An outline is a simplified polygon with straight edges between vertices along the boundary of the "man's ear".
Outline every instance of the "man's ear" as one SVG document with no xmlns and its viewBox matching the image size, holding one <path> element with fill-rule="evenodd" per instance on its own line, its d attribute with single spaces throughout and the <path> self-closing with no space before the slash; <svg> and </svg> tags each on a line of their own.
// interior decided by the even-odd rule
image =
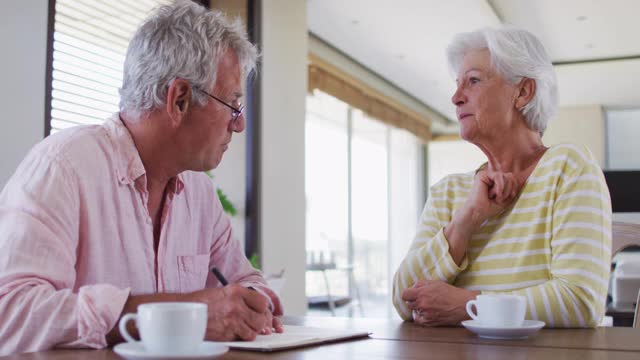
<svg viewBox="0 0 640 360">
<path fill-rule="evenodd" d="M 515 105 L 517 109 L 521 109 L 525 107 L 533 98 L 535 94 L 536 90 L 536 83 L 534 79 L 524 77 L 521 81 L 518 86 L 519 90 L 518 97 L 517 95 Z"/>
<path fill-rule="evenodd" d="M 192 90 L 191 84 L 187 81 L 182 79 L 177 78 L 172 81 L 167 90 L 166 107 L 167 114 L 171 120 L 172 125 L 176 127 L 180 125 L 185 116 L 188 112 L 191 100 Z"/>
</svg>

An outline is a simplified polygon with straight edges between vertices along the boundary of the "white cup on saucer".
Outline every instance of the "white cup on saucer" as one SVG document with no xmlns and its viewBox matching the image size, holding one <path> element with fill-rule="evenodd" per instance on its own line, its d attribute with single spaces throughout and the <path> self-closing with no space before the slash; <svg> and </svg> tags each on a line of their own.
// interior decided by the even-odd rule
<svg viewBox="0 0 640 360">
<path fill-rule="evenodd" d="M 151 355 L 187 355 L 197 352 L 204 339 L 207 321 L 207 305 L 203 303 L 187 302 L 161 302 L 139 305 L 137 314 L 130 313 L 123 316 L 119 323 L 119 331 L 128 342 L 137 342 L 127 331 L 126 325 L 129 320 L 134 320 L 141 337 L 141 341 L 147 353 Z"/>
<path fill-rule="evenodd" d="M 478 295 L 475 300 L 467 302 L 466 307 L 466 311 L 472 319 L 484 326 L 501 327 L 519 327 L 524 323 L 526 312 L 526 300 L 524 296 L 516 295 L 490 294 L 488 295 Z M 472 307 L 475 307 L 475 314 Z"/>
</svg>

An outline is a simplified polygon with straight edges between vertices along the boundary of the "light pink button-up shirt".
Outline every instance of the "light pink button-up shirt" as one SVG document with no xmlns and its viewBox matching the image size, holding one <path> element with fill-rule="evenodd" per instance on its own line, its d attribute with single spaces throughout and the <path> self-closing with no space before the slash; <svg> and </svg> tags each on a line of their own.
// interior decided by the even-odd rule
<svg viewBox="0 0 640 360">
<path fill-rule="evenodd" d="M 170 181 L 162 217 L 156 269 L 152 220 L 148 214 L 145 170 L 130 134 L 116 115 L 103 125 L 79 127 L 60 132 L 47 138 L 32 149 L 0 194 L 0 355 L 57 347 L 89 347 L 100 348 L 106 346 L 105 336 L 117 322 L 128 296 L 161 292 L 189 292 L 220 285 L 209 271 L 212 266 L 217 266 L 230 282 L 256 287 L 269 295 L 274 303 L 279 304 L 277 297 L 267 288 L 261 275 L 253 269 L 244 256 L 238 241 L 234 239 L 228 217 L 224 213 L 211 180 L 203 173 L 185 172 Z"/>
</svg>

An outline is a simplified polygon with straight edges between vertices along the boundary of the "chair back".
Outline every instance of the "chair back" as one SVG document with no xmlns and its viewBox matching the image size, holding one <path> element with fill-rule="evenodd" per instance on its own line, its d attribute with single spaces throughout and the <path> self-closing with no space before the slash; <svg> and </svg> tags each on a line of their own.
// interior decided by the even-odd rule
<svg viewBox="0 0 640 360">
<path fill-rule="evenodd" d="M 636 302 L 634 317 L 633 324 L 633 328 L 640 328 L 639 310 L 640 304 L 640 292 L 639 290 L 638 296 Z"/>
<path fill-rule="evenodd" d="M 620 222 L 614 221 L 612 224 L 612 258 L 621 251 L 632 246 L 636 246 L 640 247 L 640 224 Z M 633 325 L 634 328 L 640 328 L 639 310 L 640 300 L 640 292 L 639 290 L 635 306 Z"/>
<path fill-rule="evenodd" d="M 640 247 L 640 224 L 633 223 L 629 223 L 614 221 L 612 224 L 612 257 L 619 252 L 627 248 L 632 246 L 636 246 Z"/>
</svg>

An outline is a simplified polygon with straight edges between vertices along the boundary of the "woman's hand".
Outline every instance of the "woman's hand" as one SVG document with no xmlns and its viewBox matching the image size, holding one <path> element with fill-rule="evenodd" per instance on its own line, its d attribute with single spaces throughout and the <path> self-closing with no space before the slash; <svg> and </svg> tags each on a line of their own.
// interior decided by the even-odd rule
<svg viewBox="0 0 640 360">
<path fill-rule="evenodd" d="M 460 265 L 464 257 L 469 241 L 474 233 L 476 233 L 487 219 L 502 212 L 515 200 L 521 188 L 520 184 L 514 175 L 510 173 L 494 172 L 481 169 L 474 178 L 474 182 L 470 194 L 462 208 L 456 211 L 451 221 L 444 229 L 444 234 L 449 244 L 449 251 L 455 263 Z"/>
<path fill-rule="evenodd" d="M 414 322 L 426 326 L 434 326 L 459 325 L 461 321 L 469 319 L 469 316 L 466 311 L 466 303 L 470 300 L 474 299 L 480 292 L 458 288 L 444 282 L 436 280 L 424 280 L 417 283 L 412 287 L 405 290 L 402 294 L 402 299 L 407 302 L 408 306 L 414 312 Z"/>
<path fill-rule="evenodd" d="M 474 223 L 481 224 L 489 218 L 499 214 L 507 208 L 516 198 L 522 186 L 513 173 L 493 172 L 483 169 L 476 174 L 470 196 L 466 201 L 465 206 L 471 213 Z"/>
</svg>

